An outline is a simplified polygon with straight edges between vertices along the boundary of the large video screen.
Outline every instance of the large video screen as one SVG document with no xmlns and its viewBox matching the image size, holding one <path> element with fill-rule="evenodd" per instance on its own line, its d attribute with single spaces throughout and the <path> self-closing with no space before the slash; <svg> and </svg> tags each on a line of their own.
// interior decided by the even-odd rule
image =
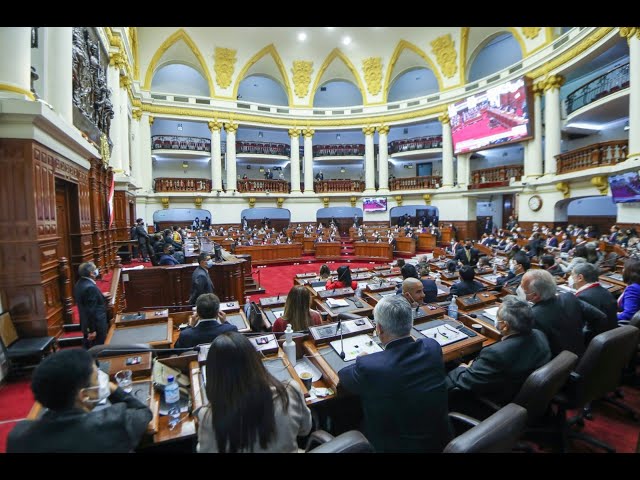
<svg viewBox="0 0 640 480">
<path fill-rule="evenodd" d="M 532 136 L 532 128 L 529 110 L 528 92 L 524 77 L 510 81 L 469 97 L 456 103 L 449 105 L 448 110 L 452 133 L 454 154 L 464 153 L 499 146 L 506 143 L 517 142 Z"/>
<path fill-rule="evenodd" d="M 363 198 L 363 208 L 364 212 L 372 212 L 387 211 L 387 199 L 384 197 L 374 197 L 370 198 Z"/>
<path fill-rule="evenodd" d="M 637 172 L 628 172 L 626 173 L 609 177 L 609 183 L 613 201 L 616 203 L 640 202 L 640 180 Z"/>
</svg>

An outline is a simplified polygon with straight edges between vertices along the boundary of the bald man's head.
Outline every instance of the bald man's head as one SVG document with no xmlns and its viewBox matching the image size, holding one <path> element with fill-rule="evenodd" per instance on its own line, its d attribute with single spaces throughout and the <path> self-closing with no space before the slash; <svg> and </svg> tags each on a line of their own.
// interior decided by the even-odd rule
<svg viewBox="0 0 640 480">
<path fill-rule="evenodd" d="M 405 279 L 402 284 L 402 294 L 414 307 L 416 303 L 418 304 L 422 304 L 425 296 L 423 289 L 423 285 L 421 281 L 415 278 L 411 277 Z"/>
</svg>

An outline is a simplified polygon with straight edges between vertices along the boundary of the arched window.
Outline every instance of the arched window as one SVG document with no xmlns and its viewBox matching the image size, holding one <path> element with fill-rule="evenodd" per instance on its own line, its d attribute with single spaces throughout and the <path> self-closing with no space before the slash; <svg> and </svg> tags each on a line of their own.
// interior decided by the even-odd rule
<svg viewBox="0 0 640 480">
<path fill-rule="evenodd" d="M 468 70 L 468 82 L 472 82 L 502 70 L 507 67 L 517 62 L 524 57 L 519 44 L 512 33 L 506 33 L 502 32 L 484 41 L 471 56 Z"/>
<path fill-rule="evenodd" d="M 201 73 L 193 67 L 183 64 L 174 63 L 162 67 L 157 71 L 153 77 L 151 85 L 151 91 L 177 94 L 201 96 L 209 96 L 209 87 L 207 81 Z"/>
<path fill-rule="evenodd" d="M 345 107 L 363 105 L 362 94 L 356 85 L 348 81 L 340 80 L 333 80 L 324 84 L 317 89 L 314 96 L 313 106 L 319 108 Z"/>
<path fill-rule="evenodd" d="M 288 99 L 285 90 L 279 82 L 265 75 L 250 75 L 242 80 L 238 89 L 238 100 L 274 105 L 288 106 Z"/>
<path fill-rule="evenodd" d="M 388 102 L 392 102 L 419 97 L 427 95 L 439 91 L 437 79 L 431 70 L 426 68 L 415 68 L 406 71 L 396 77 L 391 85 L 388 96 Z"/>
</svg>

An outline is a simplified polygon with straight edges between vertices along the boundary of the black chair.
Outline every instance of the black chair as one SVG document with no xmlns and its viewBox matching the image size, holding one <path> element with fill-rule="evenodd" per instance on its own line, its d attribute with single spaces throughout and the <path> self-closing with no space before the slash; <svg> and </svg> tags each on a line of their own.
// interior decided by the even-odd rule
<svg viewBox="0 0 640 480">
<path fill-rule="evenodd" d="M 374 449 L 364 435 L 360 432 L 356 430 L 352 430 L 341 434 L 336 437 L 323 430 L 315 430 L 309 437 L 305 451 L 308 453 L 374 453 Z"/>
<path fill-rule="evenodd" d="M 626 325 L 601 333 L 592 339 L 562 392 L 555 396 L 553 401 L 558 407 L 557 416 L 561 437 L 561 451 L 566 451 L 569 439 L 574 438 L 580 439 L 595 446 L 615 454 L 615 449 L 609 445 L 592 437 L 570 429 L 575 423 L 581 421 L 581 417 L 567 420 L 567 411 L 573 409 L 580 409 L 590 402 L 603 398 L 619 386 L 623 369 L 637 349 L 640 332 L 636 327 Z"/>
<path fill-rule="evenodd" d="M 527 421 L 527 411 L 522 407 L 513 403 L 509 403 L 482 422 L 471 417 L 455 412 L 449 412 L 450 420 L 464 423 L 473 427 L 450 441 L 444 449 L 444 453 L 506 453 L 512 451 L 525 429 Z"/>
<path fill-rule="evenodd" d="M 57 349 L 56 337 L 50 336 L 20 338 L 13 323 L 9 312 L 5 312 L 0 315 L 0 340 L 5 347 L 9 365 L 9 375 L 17 373 L 20 369 L 37 366 L 44 357 Z"/>
</svg>

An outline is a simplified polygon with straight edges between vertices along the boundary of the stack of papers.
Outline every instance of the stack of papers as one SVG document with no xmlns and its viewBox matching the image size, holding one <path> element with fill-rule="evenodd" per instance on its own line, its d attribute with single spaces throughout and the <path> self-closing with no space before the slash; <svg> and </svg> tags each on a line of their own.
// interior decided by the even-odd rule
<svg viewBox="0 0 640 480">
<path fill-rule="evenodd" d="M 382 351 L 382 349 L 369 335 L 359 335 L 347 338 L 343 338 L 343 340 L 337 340 L 330 342 L 331 345 L 338 354 L 344 350 L 345 356 L 344 361 L 348 362 L 363 354 L 368 354 Z"/>
<path fill-rule="evenodd" d="M 497 323 L 497 314 L 499 307 L 491 307 L 493 308 L 488 308 L 484 310 L 483 315 L 493 321 L 494 325 L 498 324 Z"/>
<path fill-rule="evenodd" d="M 348 306 L 349 304 L 346 300 L 342 299 L 329 298 L 328 300 L 327 298 L 327 303 L 331 308 Z"/>
<path fill-rule="evenodd" d="M 442 346 L 444 346 L 468 338 L 468 335 L 456 329 L 445 324 L 421 331 L 419 332 L 425 336 L 425 337 L 434 339 Z"/>
</svg>

